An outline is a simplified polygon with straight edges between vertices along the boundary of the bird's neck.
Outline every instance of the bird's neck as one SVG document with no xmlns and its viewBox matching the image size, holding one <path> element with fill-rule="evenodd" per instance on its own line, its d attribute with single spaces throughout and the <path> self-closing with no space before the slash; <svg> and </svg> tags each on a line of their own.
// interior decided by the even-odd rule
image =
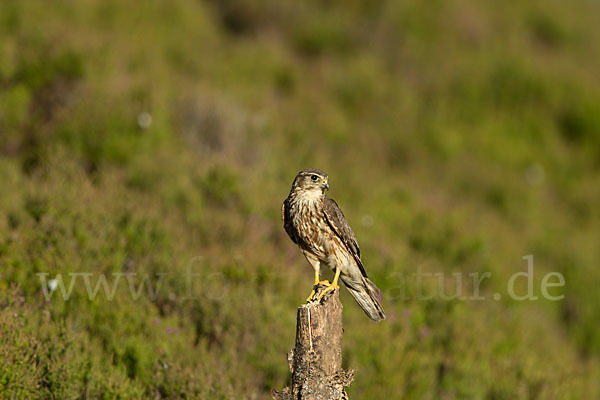
<svg viewBox="0 0 600 400">
<path fill-rule="evenodd" d="M 308 191 L 302 190 L 295 190 L 290 193 L 290 196 L 292 204 L 301 208 L 312 207 L 322 204 L 325 194 L 321 191 L 312 190 Z"/>
</svg>

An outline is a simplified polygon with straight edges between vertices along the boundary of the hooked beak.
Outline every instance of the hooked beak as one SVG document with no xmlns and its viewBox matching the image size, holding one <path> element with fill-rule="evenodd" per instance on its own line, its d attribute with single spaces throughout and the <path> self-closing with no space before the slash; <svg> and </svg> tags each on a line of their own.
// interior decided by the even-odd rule
<svg viewBox="0 0 600 400">
<path fill-rule="evenodd" d="M 320 186 L 324 189 L 327 190 L 329 189 L 329 185 L 327 181 L 323 181 Z"/>
</svg>

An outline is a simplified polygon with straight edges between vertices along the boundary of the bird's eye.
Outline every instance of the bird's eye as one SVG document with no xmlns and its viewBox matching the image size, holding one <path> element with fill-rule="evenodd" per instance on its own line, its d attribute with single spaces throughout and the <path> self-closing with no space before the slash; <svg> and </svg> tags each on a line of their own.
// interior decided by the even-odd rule
<svg viewBox="0 0 600 400">
<path fill-rule="evenodd" d="M 318 176 L 316 175 L 312 175 L 311 178 L 312 181 L 316 181 L 318 180 Z"/>
</svg>

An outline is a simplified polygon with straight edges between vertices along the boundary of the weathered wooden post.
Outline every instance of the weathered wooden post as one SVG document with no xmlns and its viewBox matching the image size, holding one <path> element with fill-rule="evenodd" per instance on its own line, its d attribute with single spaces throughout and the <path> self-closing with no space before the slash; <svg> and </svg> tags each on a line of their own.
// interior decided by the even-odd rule
<svg viewBox="0 0 600 400">
<path fill-rule="evenodd" d="M 273 390 L 273 399 L 278 400 L 329 400 L 348 399 L 344 387 L 349 386 L 353 379 L 354 371 L 343 371 L 342 366 L 342 350 L 341 345 L 343 332 L 342 321 L 342 305 L 339 299 L 339 288 L 325 295 L 320 301 L 314 301 L 298 307 L 297 318 L 296 343 L 294 348 L 288 354 L 288 361 L 292 374 L 292 387 L 279 391 Z"/>
</svg>

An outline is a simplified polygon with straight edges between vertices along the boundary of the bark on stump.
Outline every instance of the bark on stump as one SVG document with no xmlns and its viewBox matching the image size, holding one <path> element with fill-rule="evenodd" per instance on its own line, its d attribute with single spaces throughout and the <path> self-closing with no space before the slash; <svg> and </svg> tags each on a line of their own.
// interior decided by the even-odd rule
<svg viewBox="0 0 600 400">
<path fill-rule="evenodd" d="M 328 293 L 318 302 L 314 301 L 298 308 L 296 338 L 295 348 L 288 353 L 288 361 L 292 376 L 292 389 L 286 388 L 281 391 L 273 390 L 273 399 L 278 400 L 330 400 L 348 399 L 344 387 L 349 386 L 353 379 L 354 371 L 343 371 L 342 366 L 342 355 L 341 344 L 343 331 L 342 324 L 342 305 L 339 299 L 339 289 Z"/>
</svg>

